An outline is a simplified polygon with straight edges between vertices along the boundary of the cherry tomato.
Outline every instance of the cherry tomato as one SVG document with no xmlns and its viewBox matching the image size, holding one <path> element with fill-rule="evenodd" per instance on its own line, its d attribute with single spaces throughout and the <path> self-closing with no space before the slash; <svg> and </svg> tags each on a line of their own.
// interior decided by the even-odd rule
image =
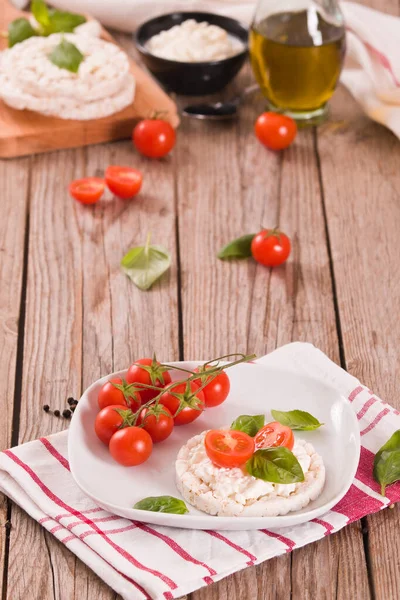
<svg viewBox="0 0 400 600">
<path fill-rule="evenodd" d="M 208 379 L 210 382 L 202 388 L 206 407 L 214 407 L 223 403 L 226 399 L 230 390 L 230 383 L 228 375 L 222 370 L 221 373 L 216 376 L 209 376 Z M 206 382 L 207 378 L 204 373 L 204 367 L 198 367 L 195 371 L 203 374 L 201 378 L 193 380 L 200 387 Z M 211 368 L 211 365 L 207 365 L 206 369 Z"/>
<path fill-rule="evenodd" d="M 282 232 L 275 228 L 270 230 L 262 230 L 256 235 L 254 237 L 251 244 L 251 250 L 253 258 L 258 262 L 267 267 L 275 267 L 285 262 L 289 256 L 291 251 L 291 246 L 290 239 Z"/>
<path fill-rule="evenodd" d="M 151 158 L 160 158 L 166 155 L 171 151 L 175 144 L 176 138 L 176 134 L 174 129 L 167 121 L 160 119 L 146 119 L 139 122 L 135 127 L 133 131 L 133 142 L 139 152 L 145 156 Z"/>
<path fill-rule="evenodd" d="M 74 199 L 84 204 L 94 204 L 100 199 L 104 192 L 105 186 L 103 179 L 95 177 L 88 177 L 86 178 L 80 179 L 72 181 L 69 186 L 69 193 Z"/>
<path fill-rule="evenodd" d="M 95 421 L 95 431 L 97 436 L 104 444 L 108 445 L 114 433 L 124 426 L 127 421 L 126 420 L 132 413 L 127 409 L 126 405 L 109 405 L 102 409 L 97 415 Z"/>
<path fill-rule="evenodd" d="M 174 421 L 172 416 L 167 407 L 159 404 L 158 406 L 152 406 L 149 408 L 144 408 L 140 414 L 139 420 L 139 424 L 142 424 L 144 429 L 149 433 L 152 439 L 153 443 L 157 443 L 163 441 L 169 437 L 173 430 L 174 426 Z"/>
<path fill-rule="evenodd" d="M 112 193 L 120 198 L 125 199 L 133 197 L 140 191 L 142 184 L 142 176 L 141 172 L 133 168 L 122 166 L 110 166 L 106 168 L 105 176 L 105 180 L 108 187 Z"/>
<path fill-rule="evenodd" d="M 238 467 L 242 465 L 251 458 L 255 450 L 255 444 L 253 439 L 247 434 L 240 431 L 212 430 L 207 432 L 205 439 L 205 447 L 207 455 L 216 466 L 228 468 Z"/>
<path fill-rule="evenodd" d="M 162 395 L 160 399 L 160 403 L 167 407 L 173 416 L 175 425 L 184 425 L 190 423 L 199 417 L 203 411 L 205 406 L 204 395 L 197 385 L 193 382 L 186 383 L 178 384 Z"/>
<path fill-rule="evenodd" d="M 148 385 L 152 385 L 161 389 L 165 386 L 171 383 L 171 377 L 166 368 L 161 366 L 161 364 L 154 358 L 144 358 L 136 361 L 132 364 L 127 373 L 126 377 L 127 383 L 140 383 Z M 147 389 L 143 389 L 140 393 L 142 404 L 144 404 L 156 397 L 160 393 L 155 390 Z"/>
<path fill-rule="evenodd" d="M 257 434 L 254 439 L 255 443 L 257 449 L 263 448 L 283 446 L 287 447 L 291 451 L 294 445 L 294 438 L 293 431 L 288 427 L 283 425 L 278 422 L 272 422 L 265 425 Z"/>
<path fill-rule="evenodd" d="M 138 410 L 141 405 L 141 399 L 140 394 L 120 378 L 114 378 L 105 383 L 100 390 L 98 397 L 99 408 L 102 409 L 110 405 L 124 405 L 134 411 Z"/>
<path fill-rule="evenodd" d="M 116 432 L 112 437 L 110 441 L 109 448 L 111 456 L 120 464 L 124 466 L 136 466 L 146 461 L 150 456 L 152 452 L 153 444 L 152 440 L 148 432 L 141 428 L 134 426 L 127 427 Z"/>
<path fill-rule="evenodd" d="M 287 148 L 295 139 L 297 132 L 297 126 L 295 121 L 290 117 L 272 112 L 264 112 L 257 118 L 255 125 L 255 134 L 262 144 L 273 150 L 281 150 Z"/>
</svg>

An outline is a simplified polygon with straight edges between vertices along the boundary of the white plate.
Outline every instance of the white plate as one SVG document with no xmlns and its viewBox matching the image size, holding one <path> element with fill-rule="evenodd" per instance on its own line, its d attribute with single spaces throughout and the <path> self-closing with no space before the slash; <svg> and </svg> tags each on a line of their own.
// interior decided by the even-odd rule
<svg viewBox="0 0 400 600">
<path fill-rule="evenodd" d="M 333 388 L 315 379 L 255 364 L 241 364 L 229 369 L 231 385 L 230 395 L 223 405 L 206 411 L 192 424 L 175 428 L 173 434 L 163 443 L 155 445 L 153 453 L 149 460 L 141 466 L 127 468 L 119 465 L 111 458 L 107 448 L 97 439 L 94 430 L 94 422 L 98 409 L 97 398 L 100 387 L 113 376 L 123 377 L 126 372 L 122 371 L 98 380 L 87 389 L 80 400 L 72 420 L 69 432 L 69 460 L 72 474 L 79 487 L 103 509 L 130 519 L 161 525 L 197 529 L 236 530 L 268 528 L 291 526 L 308 521 L 325 513 L 343 497 L 351 485 L 359 462 L 360 444 L 359 428 L 355 414 L 347 400 Z M 270 409 L 288 410 L 299 409 L 308 411 L 326 425 L 313 432 L 295 432 L 295 435 L 310 441 L 322 457 L 326 468 L 326 481 L 322 495 L 303 510 L 276 517 L 220 517 L 207 515 L 189 505 L 189 514 L 179 515 L 136 510 L 132 508 L 136 502 L 148 496 L 169 495 L 181 497 L 175 486 L 175 459 L 179 449 L 189 438 L 207 429 L 227 426 L 240 414 L 266 414 L 266 423 L 271 419 Z M 194 362 L 174 363 L 190 369 L 202 363 Z M 184 378 L 175 371 L 172 379 Z"/>
</svg>

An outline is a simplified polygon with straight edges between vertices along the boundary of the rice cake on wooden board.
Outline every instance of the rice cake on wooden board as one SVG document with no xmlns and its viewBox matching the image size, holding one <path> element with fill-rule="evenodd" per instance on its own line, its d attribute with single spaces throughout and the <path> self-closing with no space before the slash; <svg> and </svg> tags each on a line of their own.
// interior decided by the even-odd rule
<svg viewBox="0 0 400 600">
<path fill-rule="evenodd" d="M 175 127 L 180 123 L 176 105 L 151 76 L 146 73 L 130 58 L 131 71 L 136 81 L 136 92 L 133 104 L 125 109 L 106 118 L 84 121 L 67 120 L 45 116 L 27 110 L 19 111 L 6 106 L 0 99 L 0 158 L 10 158 L 72 147 L 76 147 L 126 138 L 130 137 L 134 123 L 139 119 L 147 117 L 154 111 L 165 111 L 165 117 Z M 8 23 L 14 19 L 24 15 L 5 0 L 0 0 L 0 31 L 7 30 Z M 102 38 L 113 42 L 112 37 L 104 30 Z M 1 49 L 6 48 L 6 40 L 1 40 Z"/>
</svg>

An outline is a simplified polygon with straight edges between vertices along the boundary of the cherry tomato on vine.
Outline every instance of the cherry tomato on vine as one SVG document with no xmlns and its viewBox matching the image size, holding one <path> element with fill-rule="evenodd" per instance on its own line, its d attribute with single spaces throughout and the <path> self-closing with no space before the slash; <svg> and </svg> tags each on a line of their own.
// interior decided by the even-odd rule
<svg viewBox="0 0 400 600">
<path fill-rule="evenodd" d="M 290 117 L 272 112 L 265 112 L 260 115 L 256 121 L 254 129 L 257 137 L 261 143 L 270 149 L 275 150 L 281 150 L 287 148 L 295 139 L 297 132 L 297 126 L 295 121 Z"/>
<path fill-rule="evenodd" d="M 105 383 L 100 390 L 98 397 L 99 408 L 102 409 L 110 405 L 124 405 L 136 412 L 141 405 L 141 398 L 139 393 L 131 388 L 134 386 L 128 384 L 119 378 L 114 378 Z"/>
<path fill-rule="evenodd" d="M 143 178 L 141 172 L 134 168 L 123 166 L 110 166 L 106 168 L 105 176 L 105 180 L 108 187 L 112 193 L 120 198 L 125 199 L 131 198 L 137 194 L 141 188 Z"/>
<path fill-rule="evenodd" d="M 221 371 L 217 376 L 208 376 L 209 383 L 202 388 L 202 391 L 204 395 L 205 407 L 214 407 L 223 403 L 228 396 L 230 389 L 230 383 L 229 378 L 225 371 Z M 204 376 L 205 370 L 212 368 L 210 364 L 205 367 L 199 367 L 194 370 L 202 375 L 202 377 L 193 381 L 200 387 L 207 381 L 207 376 Z"/>
<path fill-rule="evenodd" d="M 157 406 L 151 406 L 142 410 L 139 417 L 139 422 L 143 427 L 151 436 L 153 443 L 157 443 L 163 441 L 169 437 L 173 430 L 174 426 L 174 421 L 170 412 L 166 406 L 160 404 Z"/>
<path fill-rule="evenodd" d="M 275 267 L 285 262 L 290 255 L 291 247 L 290 240 L 287 235 L 276 228 L 269 230 L 265 229 L 256 234 L 253 239 L 251 245 L 251 250 L 253 258 L 258 262 L 268 267 Z"/>
<path fill-rule="evenodd" d="M 263 448 L 283 446 L 287 447 L 291 451 L 294 445 L 294 435 L 292 430 L 288 427 L 283 425 L 278 422 L 272 422 L 265 425 L 256 435 L 254 439 L 255 443 L 257 449 Z"/>
<path fill-rule="evenodd" d="M 86 178 L 75 180 L 69 184 L 69 192 L 72 197 L 83 204 L 94 204 L 100 199 L 104 192 L 105 186 L 103 179 L 96 177 L 86 177 Z"/>
<path fill-rule="evenodd" d="M 110 440 L 109 449 L 112 456 L 118 463 L 124 466 L 135 466 L 143 463 L 149 458 L 152 452 L 153 444 L 152 440 L 148 432 L 141 428 L 135 426 L 131 426 L 120 430 L 115 433 Z"/>
<path fill-rule="evenodd" d="M 184 425 L 192 422 L 200 416 L 204 409 L 205 404 L 203 391 L 192 381 L 187 383 L 178 384 L 163 394 L 160 399 L 160 403 L 167 407 L 173 416 L 175 425 Z"/>
<path fill-rule="evenodd" d="M 150 389 L 143 389 L 140 393 L 143 405 L 154 398 L 158 395 L 162 388 L 171 383 L 171 377 L 166 367 L 163 367 L 154 357 L 153 359 L 149 358 L 140 359 L 134 362 L 129 369 L 126 376 L 127 383 L 140 383 L 154 386 L 161 389 L 159 391 Z"/>
<path fill-rule="evenodd" d="M 156 119 L 146 119 L 141 121 L 135 126 L 132 136 L 134 144 L 139 152 L 145 156 L 151 158 L 159 158 L 163 157 L 169 153 L 175 145 L 176 139 L 176 134 L 174 128 L 165 120 L 154 118 Z"/>
<path fill-rule="evenodd" d="M 207 455 L 214 464 L 220 467 L 224 467 L 228 468 L 239 467 L 251 458 L 255 450 L 255 444 L 253 438 L 242 431 L 212 430 L 207 432 L 205 439 L 205 447 Z"/>
<path fill-rule="evenodd" d="M 127 425 L 132 414 L 130 410 L 124 405 L 109 405 L 102 409 L 97 415 L 95 421 L 95 431 L 97 436 L 104 444 L 108 445 L 113 435 L 120 429 Z"/>
</svg>

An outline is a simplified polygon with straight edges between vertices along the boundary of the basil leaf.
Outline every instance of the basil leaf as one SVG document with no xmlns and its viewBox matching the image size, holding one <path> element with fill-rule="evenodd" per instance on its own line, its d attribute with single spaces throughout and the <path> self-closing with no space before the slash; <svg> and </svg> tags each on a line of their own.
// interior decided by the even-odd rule
<svg viewBox="0 0 400 600">
<path fill-rule="evenodd" d="M 230 429 L 244 432 L 253 438 L 263 426 L 265 422 L 265 418 L 264 415 L 241 415 L 231 424 Z"/>
<path fill-rule="evenodd" d="M 375 480 L 381 484 L 381 493 L 384 497 L 386 489 L 386 486 L 400 480 L 400 430 L 397 430 L 385 444 L 380 449 L 375 456 L 373 474 Z"/>
<path fill-rule="evenodd" d="M 233 259 L 241 259 L 251 257 L 251 243 L 255 235 L 256 234 L 247 234 L 236 239 L 229 243 L 220 250 L 217 256 L 220 260 Z"/>
<path fill-rule="evenodd" d="M 45 33 L 50 24 L 50 17 L 48 9 L 46 3 L 42 0 L 32 0 L 30 9 L 31 9 L 32 14 L 37 22 L 42 28 Z"/>
<path fill-rule="evenodd" d="M 87 21 L 86 17 L 82 15 L 73 13 L 55 10 L 50 10 L 49 13 L 50 20 L 49 27 L 52 33 L 69 32 L 73 32 L 75 28 L 81 25 Z"/>
<path fill-rule="evenodd" d="M 308 412 L 299 410 L 294 410 L 285 412 L 283 411 L 271 410 L 271 413 L 275 421 L 277 421 L 282 424 L 289 427 L 293 430 L 309 431 L 314 430 L 320 427 L 325 424 L 320 422 Z"/>
<path fill-rule="evenodd" d="M 249 474 L 257 478 L 270 482 L 280 484 L 289 484 L 304 481 L 304 474 L 301 466 L 294 454 L 286 447 L 258 449 L 246 463 L 246 468 Z"/>
<path fill-rule="evenodd" d="M 29 38 L 37 35 L 37 33 L 32 26 L 29 21 L 25 18 L 18 18 L 11 22 L 8 27 L 8 46 L 11 47 Z"/>
<path fill-rule="evenodd" d="M 145 246 L 131 248 L 121 261 L 121 267 L 123 271 L 134 283 L 140 290 L 148 290 L 158 278 L 168 270 L 171 264 L 170 255 L 167 250 L 160 246 L 151 245 L 147 242 Z"/>
<path fill-rule="evenodd" d="M 156 512 L 168 513 L 177 514 L 184 514 L 189 512 L 184 501 L 170 496 L 160 496 L 156 497 L 148 497 L 136 503 L 133 508 L 135 509 Z"/>
<path fill-rule="evenodd" d="M 68 70 L 77 74 L 77 72 L 81 63 L 84 59 L 84 56 L 74 44 L 64 39 L 62 39 L 60 43 L 57 45 L 49 56 L 49 60 L 54 64 L 60 68 Z"/>
</svg>

